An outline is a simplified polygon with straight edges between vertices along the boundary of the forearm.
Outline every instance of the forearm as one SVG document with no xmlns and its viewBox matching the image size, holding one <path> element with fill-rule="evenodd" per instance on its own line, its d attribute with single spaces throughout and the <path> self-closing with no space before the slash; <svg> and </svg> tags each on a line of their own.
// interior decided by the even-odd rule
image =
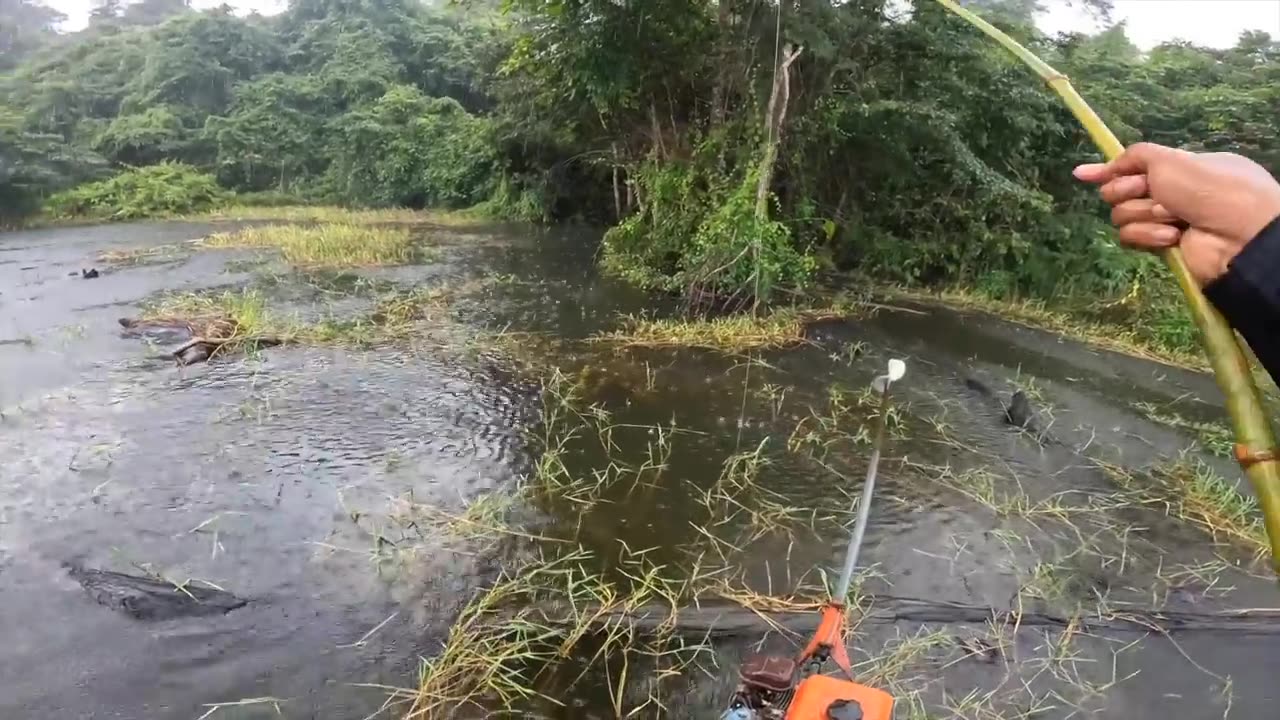
<svg viewBox="0 0 1280 720">
<path fill-rule="evenodd" d="M 1242 335 L 1264 367 L 1273 378 L 1280 382 L 1280 216 L 1262 230 L 1232 261 L 1227 273 L 1205 287 L 1205 294 L 1224 316 L 1232 327 Z"/>
</svg>

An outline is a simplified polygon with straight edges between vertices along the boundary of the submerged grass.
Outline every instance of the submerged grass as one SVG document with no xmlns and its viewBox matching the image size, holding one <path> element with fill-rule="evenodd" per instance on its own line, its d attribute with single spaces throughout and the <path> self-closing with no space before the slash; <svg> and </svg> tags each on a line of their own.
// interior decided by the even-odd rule
<svg viewBox="0 0 1280 720">
<path fill-rule="evenodd" d="M 439 654 L 422 662 L 418 688 L 405 698 L 410 706 L 407 719 L 455 718 L 463 708 L 484 709 L 498 707 L 510 710 L 520 701 L 541 701 L 559 706 L 561 701 L 549 693 L 555 668 L 572 659 L 603 670 L 610 689 L 611 703 L 619 718 L 627 714 L 623 708 L 631 664 L 646 659 L 659 667 L 657 680 L 679 676 L 710 648 L 702 643 L 689 644 L 669 632 L 639 632 L 629 611 L 658 604 L 670 608 L 673 618 L 686 584 L 636 555 L 621 560 L 628 585 L 617 584 L 588 568 L 599 562 L 582 548 L 557 557 L 537 557 L 506 573 L 464 608 Z M 629 710 L 633 714 L 656 700 L 652 692 L 640 707 Z"/>
<path fill-rule="evenodd" d="M 842 293 L 814 299 L 814 304 L 773 308 L 761 314 L 734 314 L 710 317 L 702 316 L 652 319 L 634 316 L 624 317 L 621 329 L 597 335 L 594 340 L 630 348 L 699 348 L 731 353 L 794 347 L 807 343 L 806 326 L 813 322 L 859 316 L 875 306 L 862 298 Z"/>
<path fill-rule="evenodd" d="M 387 293 L 378 298 L 369 312 L 351 319 L 328 318 L 307 323 L 296 316 L 271 311 L 264 296 L 260 292 L 250 289 L 210 294 L 183 293 L 165 296 L 145 307 L 138 322 L 156 325 L 186 325 L 194 335 L 222 342 L 220 353 L 249 349 L 259 344 L 330 344 L 354 346 L 369 346 L 406 339 L 418 333 L 424 323 L 442 323 L 448 316 L 448 291 L 443 288 L 418 288 Z"/>
<path fill-rule="evenodd" d="M 687 434 L 673 426 L 642 426 L 619 423 L 608 410 L 587 400 L 580 377 L 576 380 L 555 369 L 543 380 L 541 424 L 528 438 L 540 453 L 527 478 L 506 498 L 493 497 L 472 504 L 459 513 L 432 512 L 443 531 L 461 535 L 482 546 L 504 539 L 531 551 L 465 607 L 440 651 L 423 662 L 418 689 L 400 693 L 397 700 L 408 706 L 408 718 L 456 717 L 468 708 L 484 713 L 500 707 L 508 711 L 561 704 L 565 693 L 585 682 L 608 689 L 611 712 L 619 718 L 665 712 L 669 684 L 696 674 L 715 672 L 699 662 L 712 649 L 704 642 L 687 640 L 675 631 L 681 607 L 724 585 L 717 570 L 707 570 L 700 555 L 676 566 L 653 561 L 649 549 L 633 549 L 620 541 L 613 559 L 578 545 L 576 537 L 597 507 L 616 495 L 656 487 L 668 463 L 673 439 Z M 730 516 L 739 515 L 764 461 L 759 448 L 730 456 L 708 502 Z M 581 520 L 557 526 L 572 535 L 549 546 L 536 527 L 508 526 L 516 509 L 549 502 L 561 503 Z M 626 432 L 647 437 L 642 459 L 633 462 L 618 456 Z M 604 454 L 594 466 L 583 469 L 575 459 L 598 444 Z M 657 613 L 668 618 L 656 626 L 637 621 Z"/>
<path fill-rule="evenodd" d="M 959 287 L 936 290 L 923 290 L 894 287 L 883 290 L 891 297 L 937 302 L 956 308 L 978 310 L 1030 327 L 1046 330 L 1080 340 L 1096 347 L 1174 366 L 1196 370 L 1208 370 L 1208 364 L 1202 354 L 1194 349 L 1179 349 L 1155 343 L 1133 328 L 1114 323 L 1103 322 L 1089 317 L 1083 313 L 1051 308 L 1045 301 L 1032 299 L 1000 300 L 970 289 Z"/>
<path fill-rule="evenodd" d="M 542 422 L 531 438 L 538 459 L 514 498 L 487 498 L 453 514 L 437 514 L 442 527 L 484 543 L 529 541 L 531 533 L 503 528 L 511 509 L 557 503 L 558 530 L 581 529 L 602 520 L 591 511 L 640 491 L 674 492 L 683 506 L 705 508 L 689 520 L 697 534 L 681 543 L 691 562 L 663 567 L 648 561 L 656 547 L 633 552 L 620 537 L 622 577 L 602 574 L 609 551 L 576 549 L 578 534 L 559 539 L 561 552 L 527 554 L 466 608 L 441 652 L 424 663 L 420 687 L 399 695 L 413 718 L 452 717 L 468 705 L 482 714 L 499 707 L 512 713 L 574 697 L 583 680 L 609 689 L 614 717 L 639 716 L 649 706 L 657 716 L 673 715 L 657 696 L 635 697 L 635 687 L 654 677 L 688 683 L 706 646 L 678 643 L 682 609 L 711 597 L 735 601 L 747 611 L 814 611 L 824 596 L 820 589 L 790 575 L 791 550 L 808 542 L 802 531 L 840 526 L 841 516 L 820 517 L 814 508 L 797 508 L 770 487 L 768 440 L 726 450 L 718 477 L 660 482 L 673 456 L 672 446 L 692 431 L 664 425 L 628 425 L 606 406 L 593 403 L 585 385 L 557 371 L 542 387 Z M 1206 469 L 1170 465 L 1119 489 L 1074 489 L 1035 499 L 1015 479 L 1007 485 L 989 469 L 955 470 L 905 462 L 900 467 L 919 470 L 1012 523 L 990 534 L 1009 543 L 1019 583 L 1008 616 L 979 627 L 923 627 L 886 636 L 871 626 L 857 629 L 858 675 L 895 693 L 908 717 L 934 717 L 940 709 L 958 717 L 1004 719 L 1037 717 L 1060 710 L 1083 715 L 1105 702 L 1108 689 L 1129 678 L 1115 674 L 1115 656 L 1136 644 L 1094 647 L 1079 626 L 1050 631 L 1020 626 L 1023 602 L 1103 617 L 1119 616 L 1132 607 L 1122 598 L 1113 606 L 1108 594 L 1138 562 L 1160 566 L 1165 586 L 1201 583 L 1215 589 L 1226 565 L 1180 566 L 1130 552 L 1128 542 L 1143 543 L 1141 530 L 1111 513 L 1147 505 L 1242 541 L 1264 539 L 1248 499 L 1226 494 L 1231 488 Z M 858 450 L 862 404 L 852 395 L 832 393 L 829 423 L 815 410 L 788 452 L 841 468 L 833 448 L 837 442 Z M 748 544 L 766 538 L 765 545 L 787 548 L 787 583 L 776 592 L 766 558 L 767 593 Z M 1000 663 L 996 686 L 967 691 L 966 669 L 953 679 L 940 672 L 960 663 Z M 637 626 L 632 618 L 657 611 L 662 625 Z M 781 393 L 770 392 L 769 407 L 785 418 Z M 961 539 L 952 558 L 982 550 Z M 1044 641 L 1030 653 L 1021 640 L 1039 635 Z M 647 448 L 623 436 L 633 431 L 647 437 Z M 875 595 L 865 595 L 850 604 L 875 606 Z M 843 485 L 857 485 L 837 471 Z M 952 679 L 963 689 L 953 694 Z"/>
<path fill-rule="evenodd" d="M 182 243 L 175 243 L 139 248 L 109 250 L 101 252 L 97 257 L 97 261 L 114 265 L 131 266 L 162 263 L 180 260 L 188 256 L 192 249 L 198 246 L 200 240 L 190 240 Z"/>
<path fill-rule="evenodd" d="M 1156 466 L 1151 474 L 1166 487 L 1174 488 L 1178 494 L 1168 503 L 1170 513 L 1189 520 L 1217 537 L 1224 537 L 1242 544 L 1260 555 L 1270 549 L 1260 510 L 1256 499 L 1239 491 L 1235 486 L 1202 461 L 1184 458 Z"/>
<path fill-rule="evenodd" d="M 693 347 L 729 352 L 792 347 L 805 342 L 803 317 L 794 311 L 778 311 L 762 316 L 737 315 L 707 319 L 662 319 L 628 318 L 624 328 L 598 336 L 598 340 L 617 344 L 624 347 Z"/>
<path fill-rule="evenodd" d="M 205 245 L 213 247 L 279 247 L 285 260 L 294 265 L 303 266 L 365 266 L 407 264 L 415 258 L 415 252 L 409 230 L 402 227 L 373 227 L 350 223 L 333 223 L 307 227 L 290 225 L 249 227 L 232 233 L 218 233 L 205 238 Z"/>
<path fill-rule="evenodd" d="M 190 329 L 193 336 L 207 339 L 219 343 L 219 352 L 224 353 L 250 349 L 262 342 L 291 342 L 296 334 L 294 328 L 275 317 L 267 310 L 265 298 L 255 291 L 239 291 L 213 295 L 183 294 L 169 295 L 145 307 L 138 322 L 159 325 L 184 325 Z"/>
<path fill-rule="evenodd" d="M 1139 473 L 1114 465 L 1098 461 L 1103 470 L 1122 488 L 1131 493 L 1135 503 L 1157 507 L 1167 515 L 1190 523 L 1208 533 L 1217 541 L 1225 541 L 1244 547 L 1260 560 L 1269 550 L 1270 546 L 1256 498 L 1243 493 L 1203 461 L 1185 455 L 1153 466 L 1146 473 Z"/>
<path fill-rule="evenodd" d="M 1135 408 L 1151 421 L 1176 429 L 1189 430 L 1195 434 L 1199 443 L 1208 451 L 1219 457 L 1228 458 L 1233 457 L 1234 435 L 1229 428 L 1219 423 L 1195 421 L 1184 417 L 1178 413 L 1162 409 L 1151 403 L 1134 403 Z"/>
</svg>

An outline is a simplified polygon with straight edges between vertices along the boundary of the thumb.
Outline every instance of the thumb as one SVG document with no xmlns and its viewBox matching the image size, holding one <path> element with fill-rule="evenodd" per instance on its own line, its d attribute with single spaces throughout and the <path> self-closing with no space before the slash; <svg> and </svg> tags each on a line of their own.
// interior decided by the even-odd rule
<svg viewBox="0 0 1280 720">
<path fill-rule="evenodd" d="M 1146 174 L 1153 163 L 1157 163 L 1173 154 L 1178 153 L 1175 149 L 1152 143 L 1136 143 L 1128 148 L 1118 157 L 1107 164 L 1109 170 L 1113 177 L 1128 175 Z"/>
<path fill-rule="evenodd" d="M 1104 163 L 1083 164 L 1074 169 L 1074 175 L 1077 179 L 1094 184 L 1103 184 L 1119 176 L 1146 174 L 1152 163 L 1158 162 L 1163 158 L 1178 151 L 1171 148 L 1151 143 L 1136 143 L 1112 161 Z"/>
</svg>

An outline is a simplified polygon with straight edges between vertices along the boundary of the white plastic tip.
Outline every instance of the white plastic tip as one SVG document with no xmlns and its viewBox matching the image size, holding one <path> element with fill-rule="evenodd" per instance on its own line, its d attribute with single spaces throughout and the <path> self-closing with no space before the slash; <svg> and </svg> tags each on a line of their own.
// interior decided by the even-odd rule
<svg viewBox="0 0 1280 720">
<path fill-rule="evenodd" d="M 884 393 L 892 383 L 902 379 L 905 375 L 906 371 L 906 366 L 905 362 L 899 359 L 891 359 L 888 363 L 888 370 L 887 374 L 876 377 L 872 384 L 872 388 L 877 392 Z"/>
<path fill-rule="evenodd" d="M 891 382 L 895 382 L 900 380 L 905 376 L 906 370 L 906 363 L 900 359 L 891 359 L 888 363 L 888 377 Z"/>
</svg>

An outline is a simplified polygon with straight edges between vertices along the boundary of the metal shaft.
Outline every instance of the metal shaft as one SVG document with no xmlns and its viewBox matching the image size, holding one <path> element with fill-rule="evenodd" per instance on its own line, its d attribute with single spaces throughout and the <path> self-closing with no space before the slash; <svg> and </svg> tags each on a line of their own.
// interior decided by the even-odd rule
<svg viewBox="0 0 1280 720">
<path fill-rule="evenodd" d="M 832 599 L 840 603 L 845 602 L 857 563 L 869 516 L 881 452 L 886 432 L 887 417 L 889 410 L 889 391 L 890 383 L 886 382 L 881 396 L 880 411 L 869 464 L 859 503 L 857 517 L 850 536 L 843 568 Z"/>
</svg>

